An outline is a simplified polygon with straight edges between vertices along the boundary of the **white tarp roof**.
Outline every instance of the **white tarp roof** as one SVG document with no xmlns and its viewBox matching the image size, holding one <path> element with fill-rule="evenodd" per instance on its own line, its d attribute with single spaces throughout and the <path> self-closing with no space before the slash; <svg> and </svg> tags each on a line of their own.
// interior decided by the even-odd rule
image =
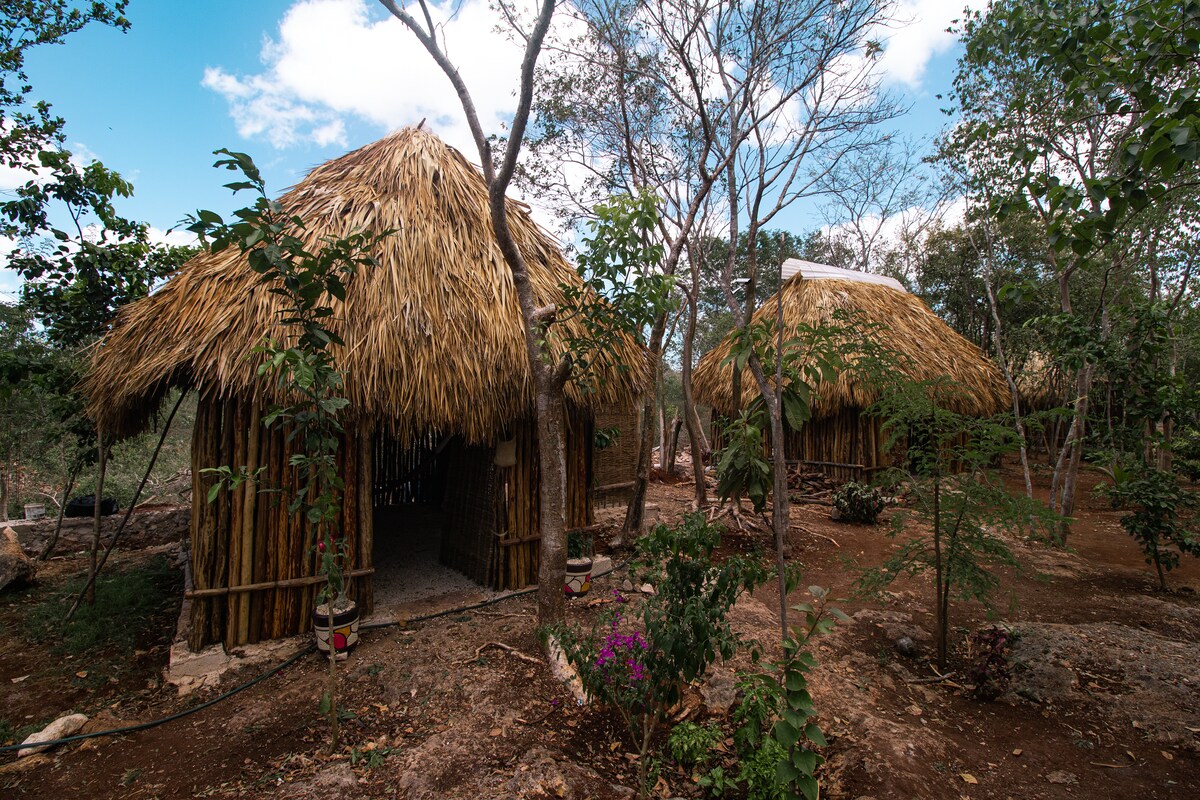
<svg viewBox="0 0 1200 800">
<path fill-rule="evenodd" d="M 805 280 L 835 279 L 865 283 L 885 285 L 902 292 L 907 291 L 899 281 L 887 276 L 824 265 L 800 259 L 790 258 L 785 261 L 782 266 L 782 277 L 785 281 L 799 272 Z"/>
</svg>

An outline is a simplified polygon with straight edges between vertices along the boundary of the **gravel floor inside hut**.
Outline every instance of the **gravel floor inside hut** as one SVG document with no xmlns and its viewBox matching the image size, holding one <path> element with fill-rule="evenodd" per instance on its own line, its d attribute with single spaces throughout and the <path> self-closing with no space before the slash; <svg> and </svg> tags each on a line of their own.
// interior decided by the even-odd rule
<svg viewBox="0 0 1200 800">
<path fill-rule="evenodd" d="M 372 619 L 406 618 L 453 608 L 495 597 L 500 593 L 480 585 L 461 573 L 440 563 L 440 550 L 446 515 L 436 508 L 414 504 L 376 508 L 374 524 L 374 609 Z"/>
</svg>

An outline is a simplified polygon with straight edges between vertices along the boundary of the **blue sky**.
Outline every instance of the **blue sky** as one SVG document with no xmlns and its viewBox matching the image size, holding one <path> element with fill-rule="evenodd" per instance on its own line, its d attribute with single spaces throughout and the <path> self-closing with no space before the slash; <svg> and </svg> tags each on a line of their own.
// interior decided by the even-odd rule
<svg viewBox="0 0 1200 800">
<path fill-rule="evenodd" d="M 133 182 L 136 196 L 120 206 L 124 213 L 165 231 L 198 207 L 225 212 L 237 206 L 222 185 L 228 174 L 211 169 L 213 149 L 225 147 L 250 153 L 262 168 L 273 193 L 280 193 L 315 165 L 382 136 L 390 129 L 428 118 L 435 131 L 464 151 L 468 144 L 457 103 L 444 79 L 405 29 L 369 0 L 207 0 L 197 3 L 132 1 L 128 13 L 133 25 L 128 33 L 95 26 L 69 37 L 63 45 L 32 50 L 26 63 L 37 97 L 47 99 L 67 122 L 68 147 L 85 158 L 98 158 Z M 944 31 L 965 1 L 904 0 L 898 13 L 914 23 L 889 31 L 883 64 L 889 85 L 912 109 L 895 127 L 912 135 L 931 136 L 946 122 L 935 94 L 948 90 L 958 48 Z M 482 117 L 497 128 L 511 102 L 516 56 L 492 28 L 494 21 L 483 2 L 470 0 L 446 29 L 451 50 L 480 101 Z M 0 298 L 9 298 L 17 283 L 11 272 L 0 271 Z M 819 226 L 800 213 L 784 223 L 800 231 Z M 0 175 L 0 193 L 14 184 L 11 176 Z"/>
</svg>

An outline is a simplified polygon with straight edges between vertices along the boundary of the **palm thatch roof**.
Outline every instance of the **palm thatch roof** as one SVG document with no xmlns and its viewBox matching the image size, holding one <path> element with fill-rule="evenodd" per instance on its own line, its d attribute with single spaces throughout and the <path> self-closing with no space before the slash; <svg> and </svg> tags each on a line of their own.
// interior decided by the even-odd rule
<svg viewBox="0 0 1200 800">
<path fill-rule="evenodd" d="M 985 416 L 997 413 L 1005 405 L 1007 393 L 1002 374 L 980 349 L 950 328 L 916 297 L 885 282 L 860 280 L 850 275 L 807 279 L 802 271 L 785 281 L 781 289 L 785 327 L 800 324 L 816 325 L 831 322 L 839 310 L 881 326 L 877 335 L 880 344 L 908 360 L 904 370 L 909 378 L 920 382 L 948 376 L 967 391 L 956 392 L 950 403 L 958 413 Z M 712 406 L 718 413 L 733 416 L 732 363 L 724 363 L 732 346 L 728 337 L 702 358 L 693 374 L 693 387 L 698 401 Z M 843 371 L 835 381 L 822 382 L 811 404 L 815 419 L 829 416 L 844 408 L 864 408 L 876 401 L 876 390 Z M 778 294 L 764 301 L 753 316 L 753 323 L 773 323 L 777 312 Z M 742 407 L 759 396 L 757 385 L 748 368 L 741 377 Z"/>
<path fill-rule="evenodd" d="M 1063 369 L 1045 354 L 1036 351 L 1029 354 L 1019 368 L 1014 369 L 1014 380 L 1021 398 L 1028 411 L 1043 411 L 1064 406 L 1071 402 L 1072 389 L 1068 385 L 1067 376 Z"/>
<path fill-rule="evenodd" d="M 407 128 L 315 168 L 280 199 L 285 213 L 304 219 L 306 245 L 358 231 L 394 231 L 374 251 L 379 266 L 362 268 L 346 281 L 346 301 L 331 301 L 337 316 L 332 326 L 347 344 L 334 355 L 345 376 L 344 392 L 356 414 L 388 421 L 396 432 L 433 430 L 460 433 L 472 442 L 483 442 L 533 409 L 532 383 L 523 337 L 523 325 L 513 281 L 490 227 L 486 186 L 479 170 L 429 131 Z M 255 375 L 259 357 L 251 352 L 269 335 L 281 337 L 276 315 L 284 300 L 269 291 L 235 248 L 191 259 L 154 294 L 123 309 L 107 337 L 97 347 L 84 385 L 92 418 L 111 434 L 124 435 L 139 430 L 171 386 L 192 386 L 224 397 L 249 396 L 264 402 L 279 402 L 268 382 Z M 508 201 L 511 232 L 526 259 L 538 306 L 563 303 L 562 285 L 580 281 L 553 240 L 539 228 L 520 203 Z M 650 365 L 644 349 L 629 337 L 600 358 L 598 390 L 584 394 L 576 384 L 567 385 L 568 400 L 583 406 L 619 407 L 634 402 L 650 383 Z M 555 325 L 560 335 L 579 335 L 577 319 Z"/>
</svg>

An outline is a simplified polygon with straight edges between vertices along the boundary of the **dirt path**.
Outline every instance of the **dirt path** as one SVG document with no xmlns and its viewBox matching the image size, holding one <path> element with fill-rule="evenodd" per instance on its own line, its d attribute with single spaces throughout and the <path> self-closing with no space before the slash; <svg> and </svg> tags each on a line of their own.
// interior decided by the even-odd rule
<svg viewBox="0 0 1200 800">
<path fill-rule="evenodd" d="M 977 604 L 958 604 L 952 612 L 955 680 L 931 684 L 930 587 L 925 579 L 898 580 L 884 603 L 846 602 L 853 621 L 816 645 L 820 664 L 812 683 L 822 724 L 830 736 L 824 798 L 1188 798 L 1200 796 L 1200 565 L 1193 561 L 1169 577 L 1174 591 L 1162 594 L 1113 513 L 1088 499 L 1068 551 L 1018 543 L 1026 571 L 1004 577 L 1017 605 L 1002 604 L 997 618 L 1017 630 L 1013 689 L 995 703 L 973 700 L 962 679 L 968 633 L 993 622 Z M 369 631 L 344 667 L 346 748 L 331 757 L 321 751 L 327 735 L 317 705 L 325 666 L 313 656 L 208 710 L 145 732 L 61 749 L 26 767 L 0 764 L 0 793 L 6 798 L 328 798 L 629 797 L 636 769 L 614 717 L 600 708 L 578 708 L 545 668 L 486 645 L 499 641 L 530 655 L 538 654 L 531 597 L 509 599 L 480 611 L 452 614 L 417 626 Z M 832 523 L 824 505 L 797 506 L 790 552 L 805 568 L 805 582 L 830 586 L 837 596 L 846 596 L 860 566 L 878 564 L 894 545 L 881 529 Z M 95 724 L 114 725 L 156 718 L 210 695 L 180 700 L 166 688 L 120 686 L 102 697 L 108 707 Z M 52 683 L 12 684 L 21 637 L 8 635 L 0 649 L 0 687 L 11 697 L 58 714 L 89 700 Z M 738 629 L 767 642 L 777 635 L 774 598 L 766 588 L 737 607 Z M 667 521 L 687 510 L 692 487 L 657 485 L 651 494 L 652 514 Z M 667 763 L 659 789 L 673 796 L 700 796 L 687 775 Z M 729 534 L 725 545 L 741 551 L 767 544 L 765 535 Z M 718 688 L 731 686 L 733 665 L 721 665 L 710 678 Z M 573 602 L 572 618 L 585 623 L 597 610 Z M 906 635 L 916 643 L 915 656 L 901 655 L 895 642 Z M 692 691 L 693 719 L 704 719 L 709 711 Z M 228 675 L 223 689 L 252 676 Z"/>
</svg>

